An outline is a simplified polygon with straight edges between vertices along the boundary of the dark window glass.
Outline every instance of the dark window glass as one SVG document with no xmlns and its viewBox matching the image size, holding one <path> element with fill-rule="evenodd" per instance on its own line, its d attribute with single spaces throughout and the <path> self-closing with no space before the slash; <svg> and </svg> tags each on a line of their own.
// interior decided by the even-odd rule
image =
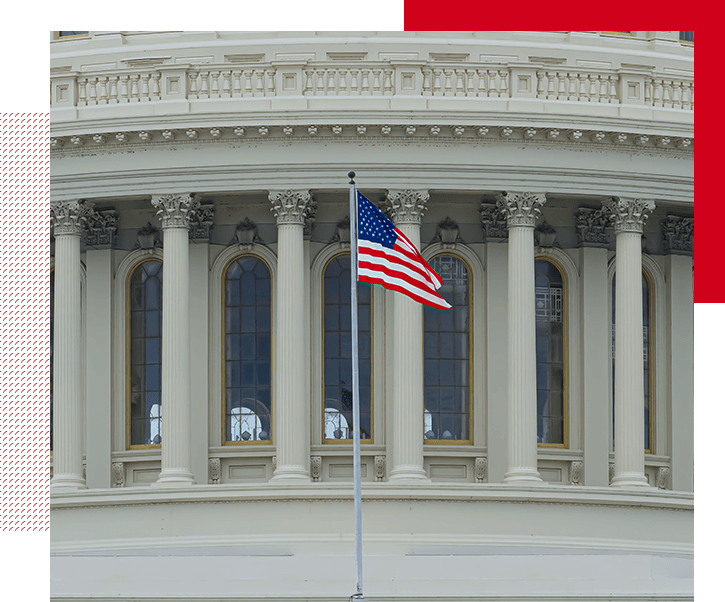
<svg viewBox="0 0 725 602">
<path fill-rule="evenodd" d="M 255 256 L 244 256 L 235 260 L 228 266 L 224 280 L 224 347 L 223 351 L 225 434 L 225 442 L 269 441 L 271 437 L 272 337 L 271 310 L 271 274 L 266 262 Z"/>
<path fill-rule="evenodd" d="M 467 267 L 461 260 L 451 256 L 437 256 L 430 264 L 443 280 L 443 285 L 438 291 L 445 300 L 452 305 L 452 309 L 442 310 L 424 306 L 424 436 L 426 440 L 466 441 L 471 439 L 470 428 L 470 318 L 469 279 Z"/>
<path fill-rule="evenodd" d="M 679 33 L 679 37 L 680 41 L 694 42 L 694 31 L 680 31 Z"/>
<path fill-rule="evenodd" d="M 324 440 L 351 439 L 353 422 L 352 409 L 352 366 L 351 313 L 351 277 L 350 254 L 336 256 L 329 261 L 323 273 L 323 336 L 324 358 L 323 378 L 324 400 Z M 371 287 L 361 283 L 357 288 L 358 304 L 358 329 L 360 436 L 363 440 L 372 438 L 372 389 Z"/>
<path fill-rule="evenodd" d="M 60 38 L 74 36 L 85 35 L 89 33 L 88 31 L 59 31 L 58 33 L 58 37 Z"/>
<path fill-rule="evenodd" d="M 565 360 L 564 346 L 565 326 L 564 303 L 564 286 L 562 274 L 554 264 L 546 260 L 539 259 L 535 260 L 535 300 L 537 379 L 537 443 L 563 445 L 565 441 L 564 406 L 564 390 L 565 385 L 564 372 Z"/>
<path fill-rule="evenodd" d="M 130 446 L 161 444 L 161 389 L 162 305 L 162 262 L 155 260 L 140 263 L 133 271 L 129 280 L 129 355 Z"/>
</svg>

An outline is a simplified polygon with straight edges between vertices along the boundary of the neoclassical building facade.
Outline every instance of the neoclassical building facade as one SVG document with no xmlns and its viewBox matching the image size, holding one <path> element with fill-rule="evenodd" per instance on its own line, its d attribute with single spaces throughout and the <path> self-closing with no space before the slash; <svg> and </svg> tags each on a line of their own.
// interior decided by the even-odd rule
<svg viewBox="0 0 725 602">
<path fill-rule="evenodd" d="M 51 42 L 51 413 L 51 597 L 55 600 L 334 600 L 354 593 L 348 171 L 355 170 L 357 186 L 412 241 L 445 281 L 441 293 L 453 309 L 426 309 L 399 294 L 363 284 L 358 286 L 365 596 L 377 600 L 693 600 L 693 216 L 694 64 L 690 32 L 266 33 L 232 32 L 54 32 Z"/>
</svg>

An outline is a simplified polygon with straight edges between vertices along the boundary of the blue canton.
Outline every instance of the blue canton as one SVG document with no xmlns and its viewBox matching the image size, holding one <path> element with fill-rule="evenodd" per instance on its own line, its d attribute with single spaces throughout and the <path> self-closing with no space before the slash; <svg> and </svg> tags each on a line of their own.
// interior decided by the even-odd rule
<svg viewBox="0 0 725 602">
<path fill-rule="evenodd" d="M 383 245 L 384 247 L 392 249 L 397 238 L 395 227 L 389 219 L 375 206 L 358 191 L 358 238 Z"/>
</svg>

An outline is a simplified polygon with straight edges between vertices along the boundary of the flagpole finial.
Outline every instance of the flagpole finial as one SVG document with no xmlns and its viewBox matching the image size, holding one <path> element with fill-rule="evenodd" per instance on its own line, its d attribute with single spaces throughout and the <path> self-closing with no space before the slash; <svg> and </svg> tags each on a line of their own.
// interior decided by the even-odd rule
<svg viewBox="0 0 725 602">
<path fill-rule="evenodd" d="M 356 175 L 354 171 L 350 171 L 348 174 L 348 176 L 350 179 L 350 184 L 355 184 L 354 180 L 353 179 L 355 176 Z"/>
</svg>

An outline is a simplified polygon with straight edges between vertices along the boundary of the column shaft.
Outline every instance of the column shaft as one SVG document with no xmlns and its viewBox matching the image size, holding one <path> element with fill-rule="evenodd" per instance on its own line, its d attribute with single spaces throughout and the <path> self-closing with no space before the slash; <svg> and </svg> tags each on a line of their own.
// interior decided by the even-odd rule
<svg viewBox="0 0 725 602">
<path fill-rule="evenodd" d="M 82 387 L 81 368 L 82 364 L 81 343 L 81 284 L 80 261 L 80 231 L 55 235 L 55 297 L 54 320 L 54 422 L 53 426 L 54 444 L 53 456 L 54 464 L 54 473 L 50 489 L 68 488 L 78 489 L 87 487 L 82 472 Z"/>
<path fill-rule="evenodd" d="M 394 375 L 393 426 L 394 466 L 390 473 L 390 480 L 405 479 L 428 479 L 423 464 L 424 412 L 423 403 L 423 306 L 401 294 L 394 294 L 394 320 L 393 363 Z M 420 224 L 399 224 L 399 228 L 416 247 L 420 248 Z"/>
</svg>

